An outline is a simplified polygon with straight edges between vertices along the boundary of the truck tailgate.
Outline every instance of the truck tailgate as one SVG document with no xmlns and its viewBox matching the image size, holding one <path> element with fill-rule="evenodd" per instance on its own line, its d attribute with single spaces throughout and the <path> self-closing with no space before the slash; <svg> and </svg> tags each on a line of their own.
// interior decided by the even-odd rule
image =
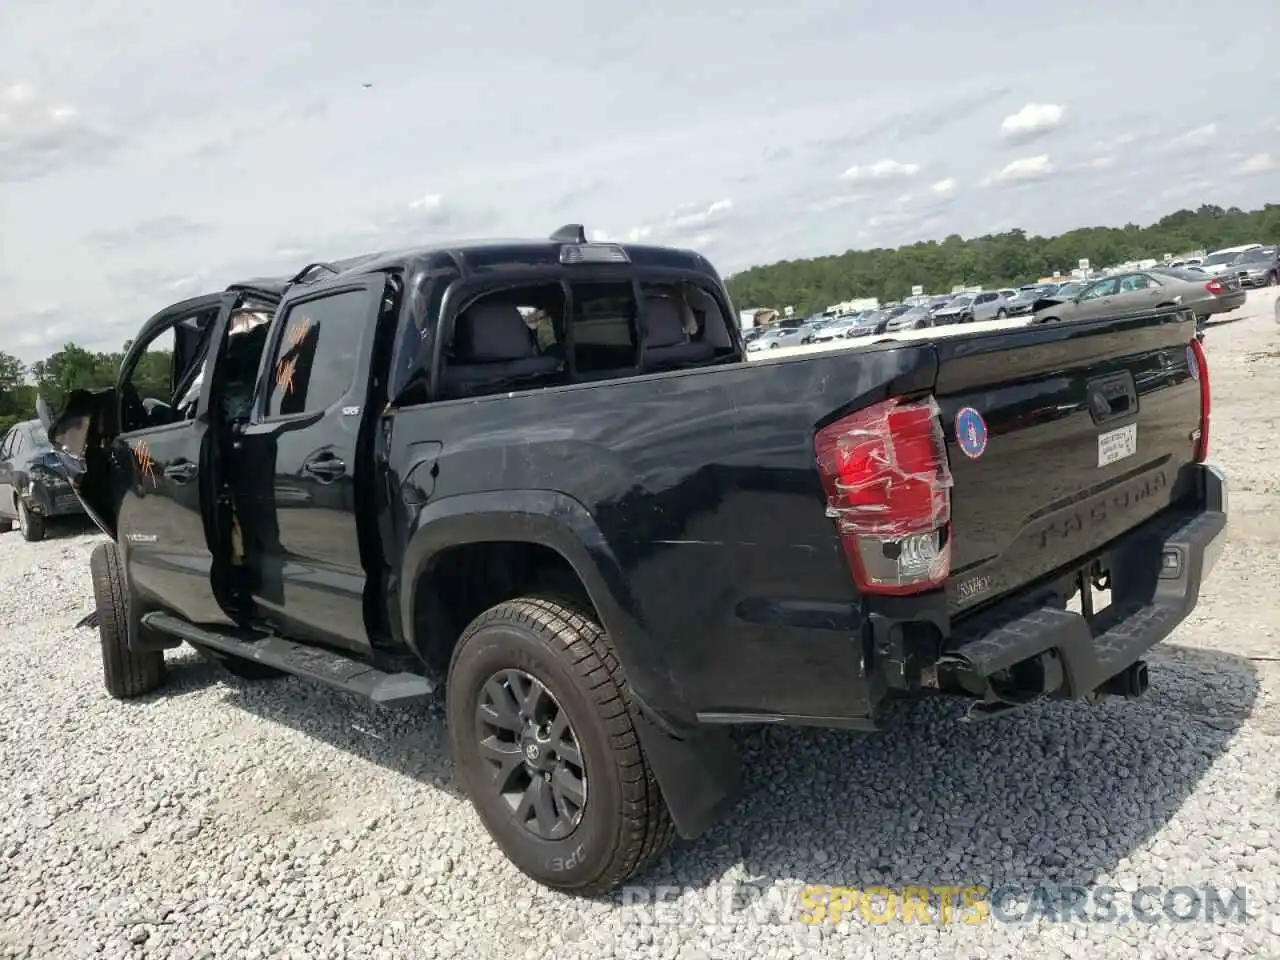
<svg viewBox="0 0 1280 960">
<path fill-rule="evenodd" d="M 1015 589 L 1067 568 L 1163 509 L 1196 493 L 1187 465 L 1194 461 L 1200 418 L 1200 390 L 1189 349 L 1195 326 L 1189 315 L 1169 312 L 1078 323 L 1047 325 L 935 342 L 939 363 L 935 392 L 942 414 L 952 473 L 952 561 L 947 596 L 952 613 L 975 609 Z"/>
</svg>

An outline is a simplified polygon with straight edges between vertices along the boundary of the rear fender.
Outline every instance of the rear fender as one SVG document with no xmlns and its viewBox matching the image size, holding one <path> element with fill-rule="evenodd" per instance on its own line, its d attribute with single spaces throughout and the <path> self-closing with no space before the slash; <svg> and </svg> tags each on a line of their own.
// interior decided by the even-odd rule
<svg viewBox="0 0 1280 960">
<path fill-rule="evenodd" d="M 705 831 L 736 796 L 741 776 L 737 752 L 727 732 L 676 718 L 693 716 L 669 677 L 660 673 L 643 652 L 649 644 L 643 615 L 628 586 L 625 574 L 606 538 L 584 505 L 564 493 L 537 490 L 476 493 L 430 501 L 417 513 L 400 569 L 398 611 L 406 643 L 421 655 L 418 639 L 413 637 L 417 582 L 429 572 L 434 558 L 448 548 L 467 543 L 514 541 L 536 543 L 554 550 L 569 563 L 584 586 L 612 642 L 632 693 L 631 711 L 642 746 L 658 780 L 679 833 L 689 839 Z"/>
</svg>

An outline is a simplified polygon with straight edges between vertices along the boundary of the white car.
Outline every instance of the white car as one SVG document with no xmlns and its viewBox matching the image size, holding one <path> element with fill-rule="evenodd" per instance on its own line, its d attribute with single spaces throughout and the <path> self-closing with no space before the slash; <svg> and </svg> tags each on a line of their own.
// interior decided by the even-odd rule
<svg viewBox="0 0 1280 960">
<path fill-rule="evenodd" d="M 757 352 L 791 346 L 798 346 L 802 344 L 806 332 L 801 328 L 780 328 L 764 333 L 748 342 L 746 348 L 748 352 Z"/>
</svg>

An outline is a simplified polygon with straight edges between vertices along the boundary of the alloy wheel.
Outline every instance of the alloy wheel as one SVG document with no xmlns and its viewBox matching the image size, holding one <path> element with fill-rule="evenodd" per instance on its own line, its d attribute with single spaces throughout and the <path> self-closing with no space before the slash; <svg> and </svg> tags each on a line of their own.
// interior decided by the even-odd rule
<svg viewBox="0 0 1280 960">
<path fill-rule="evenodd" d="M 502 797 L 518 824 L 541 840 L 561 840 L 570 835 L 580 823 L 587 803 L 587 776 L 578 738 L 563 708 L 542 682 L 523 670 L 512 668 L 497 672 L 484 683 L 476 710 L 476 732 L 480 756 L 492 772 L 489 787 Z"/>
</svg>

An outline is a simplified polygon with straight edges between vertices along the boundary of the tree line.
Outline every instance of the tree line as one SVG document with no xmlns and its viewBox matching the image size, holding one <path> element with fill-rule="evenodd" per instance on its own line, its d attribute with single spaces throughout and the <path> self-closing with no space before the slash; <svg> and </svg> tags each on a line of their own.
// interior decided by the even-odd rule
<svg viewBox="0 0 1280 960">
<path fill-rule="evenodd" d="M 954 285 L 1014 286 L 1074 268 L 1081 258 L 1099 266 L 1202 249 L 1208 250 L 1250 242 L 1280 242 L 1280 203 L 1252 211 L 1208 205 L 1173 213 L 1148 226 L 1086 227 L 1052 237 L 1029 236 L 1021 230 L 966 239 L 954 234 L 943 240 L 917 243 L 895 249 L 850 250 L 842 254 L 757 266 L 727 278 L 728 289 L 737 307 L 794 307 L 801 315 L 819 311 L 831 304 L 864 296 L 896 301 L 910 294 L 911 287 L 918 284 L 933 292 L 948 292 Z M 118 351 L 100 353 L 70 342 L 46 358 L 29 366 L 0 350 L 0 433 L 16 422 L 34 417 L 37 390 L 56 410 L 71 390 L 113 385 L 128 343 Z M 152 350 L 141 361 L 134 381 L 144 396 L 165 396 L 169 374 L 169 352 Z"/>
<path fill-rule="evenodd" d="M 876 297 L 883 301 L 902 300 L 918 284 L 931 293 L 946 293 L 958 285 L 994 288 L 1032 283 L 1042 277 L 1068 273 L 1084 258 L 1097 267 L 1250 243 L 1280 243 L 1280 203 L 1251 211 L 1209 205 L 1177 211 L 1148 226 L 1084 227 L 1053 237 L 1029 236 L 1023 229 L 968 239 L 953 234 L 942 241 L 921 242 L 894 249 L 851 250 L 842 254 L 780 262 L 751 268 L 725 280 L 735 304 L 739 309 L 793 307 L 800 316 L 818 312 L 833 304 L 861 297 Z"/>
<path fill-rule="evenodd" d="M 14 424 L 35 417 L 35 396 L 42 393 L 52 409 L 59 410 L 69 393 L 76 389 L 90 389 L 114 385 L 129 342 L 125 343 L 119 351 L 92 351 L 70 342 L 45 359 L 27 366 L 15 357 L 0 350 L 0 436 Z M 149 350 L 141 357 L 132 380 L 142 396 L 165 396 L 168 392 L 171 362 L 171 351 Z"/>
</svg>

